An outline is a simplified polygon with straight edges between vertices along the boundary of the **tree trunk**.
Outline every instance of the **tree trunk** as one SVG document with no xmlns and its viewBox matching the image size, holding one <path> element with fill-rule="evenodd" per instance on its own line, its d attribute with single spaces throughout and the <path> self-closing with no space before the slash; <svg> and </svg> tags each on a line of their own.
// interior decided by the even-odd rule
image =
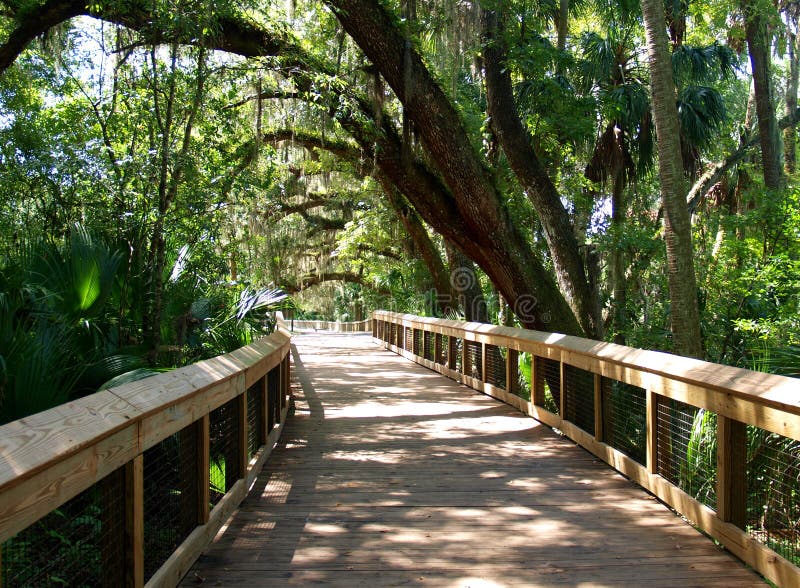
<svg viewBox="0 0 800 588">
<path fill-rule="evenodd" d="M 454 307 L 449 275 L 439 252 L 430 237 L 418 214 L 397 189 L 387 178 L 381 178 L 384 192 L 389 202 L 423 260 L 430 273 L 436 293 L 436 309 L 439 313 L 446 314 Z"/>
<path fill-rule="evenodd" d="M 503 39 L 502 17 L 494 11 L 482 10 L 482 22 L 484 41 L 483 52 L 486 82 L 488 108 L 492 126 L 510 164 L 539 216 L 553 261 L 559 286 L 588 336 L 600 336 L 599 320 L 594 311 L 596 306 L 586 276 L 584 263 L 569 216 L 553 183 L 534 151 L 530 135 L 519 117 L 514 99 L 512 82 L 506 59 L 506 51 Z"/>
<path fill-rule="evenodd" d="M 327 0 L 344 27 L 377 68 L 404 106 L 429 157 L 436 165 L 446 186 L 441 186 L 436 175 L 418 170 L 426 185 L 437 184 L 436 190 L 442 197 L 432 199 L 432 192 L 411 179 L 408 165 L 404 165 L 399 153 L 390 153 L 399 142 L 392 138 L 385 138 L 387 126 L 381 136 L 357 137 L 356 121 L 344 121 L 344 126 L 362 146 L 377 143 L 376 157 L 382 170 L 400 189 L 427 222 L 483 268 L 501 292 L 515 306 L 515 312 L 526 327 L 580 335 L 584 333 L 579 322 L 511 218 L 492 176 L 470 140 L 458 112 L 428 70 L 416 50 L 406 51 L 408 42 L 384 7 L 373 0 Z"/>
<path fill-rule="evenodd" d="M 624 333 L 627 327 L 626 307 L 627 303 L 627 286 L 625 276 L 625 256 L 619 238 L 624 230 L 626 211 L 624 200 L 624 178 L 622 169 L 616 169 L 614 173 L 612 191 L 612 210 L 611 225 L 613 229 L 614 243 L 610 253 L 610 266 L 609 271 L 613 294 L 613 320 L 614 342 L 624 345 L 626 341 Z"/>
<path fill-rule="evenodd" d="M 451 283 L 457 297 L 457 301 L 462 310 L 466 321 L 488 323 L 488 308 L 480 286 L 474 263 L 461 252 L 450 244 L 446 244 L 445 248 L 451 272 Z"/>
<path fill-rule="evenodd" d="M 746 3 L 743 7 L 745 15 L 745 29 L 755 90 L 762 159 L 764 182 L 767 189 L 780 189 L 784 183 L 781 161 L 780 140 L 770 75 L 770 36 L 765 18 L 758 13 L 759 7 Z"/>
<path fill-rule="evenodd" d="M 800 55 L 798 55 L 798 39 L 800 39 L 800 35 L 790 33 L 788 43 L 788 59 L 790 67 L 790 73 L 787 84 L 785 103 L 786 107 L 786 116 L 789 117 L 793 115 L 797 109 L 798 97 L 798 82 L 800 79 Z M 797 131 L 792 125 L 784 130 L 784 165 L 787 173 L 794 173 L 796 169 L 796 149 Z"/>
<path fill-rule="evenodd" d="M 664 215 L 669 287 L 671 304 L 671 325 L 675 351 L 679 354 L 696 357 L 703 356 L 691 235 L 691 226 L 685 198 L 686 193 L 680 145 L 680 131 L 668 38 L 666 32 L 664 6 L 662 0 L 641 0 L 644 20 L 651 80 L 652 105 L 658 144 L 658 164 Z"/>
</svg>

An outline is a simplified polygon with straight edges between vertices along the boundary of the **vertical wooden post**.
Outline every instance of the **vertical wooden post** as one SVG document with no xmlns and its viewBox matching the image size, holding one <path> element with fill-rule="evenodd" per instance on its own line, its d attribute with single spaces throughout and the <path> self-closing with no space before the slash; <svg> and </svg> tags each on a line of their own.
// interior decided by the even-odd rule
<svg viewBox="0 0 800 588">
<path fill-rule="evenodd" d="M 566 409 L 566 380 L 565 376 L 566 366 L 563 361 L 559 361 L 560 370 L 559 375 L 559 413 L 562 419 L 567 420 Z"/>
<path fill-rule="evenodd" d="M 281 393 L 281 409 L 285 408 L 288 404 L 291 388 L 291 362 L 290 353 L 288 350 L 284 359 L 285 365 L 285 372 L 286 376 L 284 385 L 283 389 Z"/>
<path fill-rule="evenodd" d="M 248 393 L 246 389 L 237 397 L 237 414 L 239 427 L 238 444 L 237 444 L 239 468 L 238 469 L 238 478 L 242 479 L 246 477 L 249 459 L 248 458 L 248 440 L 249 436 L 248 431 L 249 427 L 248 410 Z"/>
<path fill-rule="evenodd" d="M 603 403 L 602 386 L 602 377 L 598 374 L 594 374 L 594 409 L 595 431 L 595 439 L 602 442 L 605 440 L 605 429 Z"/>
<path fill-rule="evenodd" d="M 518 394 L 519 371 L 519 367 L 518 363 L 519 359 L 519 351 L 511 348 L 507 346 L 506 361 L 506 391 L 513 394 Z"/>
<path fill-rule="evenodd" d="M 646 459 L 646 467 L 648 472 L 652 474 L 657 473 L 658 445 L 659 441 L 658 434 L 658 408 L 659 398 L 657 394 L 648 388 L 646 392 L 646 408 L 647 420 L 646 443 L 647 452 Z"/>
<path fill-rule="evenodd" d="M 197 450 L 197 495 L 198 499 L 197 508 L 197 523 L 202 525 L 207 523 L 209 519 L 210 496 L 210 417 L 207 412 L 196 422 L 198 443 Z"/>
<path fill-rule="evenodd" d="M 717 514 L 723 521 L 731 523 L 744 530 L 746 524 L 747 498 L 746 464 L 747 446 L 746 424 L 718 414 L 717 419 Z"/>
<path fill-rule="evenodd" d="M 141 588 L 144 584 L 144 480 L 143 455 L 140 454 L 125 465 L 125 499 L 126 521 L 126 585 L 130 588 Z"/>
<path fill-rule="evenodd" d="M 487 372 L 486 367 L 487 369 L 487 363 L 486 359 L 487 355 L 487 348 L 486 350 L 487 344 L 484 342 L 480 343 L 481 347 L 481 381 L 485 383 L 488 381 Z"/>
</svg>

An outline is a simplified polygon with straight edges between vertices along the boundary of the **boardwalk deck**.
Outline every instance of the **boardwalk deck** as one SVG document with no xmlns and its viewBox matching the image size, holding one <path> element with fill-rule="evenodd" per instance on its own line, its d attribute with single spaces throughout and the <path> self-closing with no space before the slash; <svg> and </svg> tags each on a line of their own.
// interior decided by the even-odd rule
<svg viewBox="0 0 800 588">
<path fill-rule="evenodd" d="M 185 577 L 182 586 L 227 586 L 324 585 L 353 586 L 764 586 L 759 577 L 633 484 L 566 439 L 504 405 L 375 346 L 368 335 L 311 335 L 295 338 L 294 373 L 303 387 L 297 390 L 297 408 L 278 447 L 238 511 Z"/>
</svg>

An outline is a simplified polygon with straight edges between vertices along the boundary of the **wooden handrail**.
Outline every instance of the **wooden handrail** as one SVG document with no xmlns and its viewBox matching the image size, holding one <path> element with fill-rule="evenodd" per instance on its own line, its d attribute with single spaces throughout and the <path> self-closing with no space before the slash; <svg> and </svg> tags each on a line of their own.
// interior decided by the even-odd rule
<svg viewBox="0 0 800 588">
<path fill-rule="evenodd" d="M 138 381 L 121 385 L 0 426 L 0 545 L 118 469 L 125 469 L 129 509 L 126 535 L 133 538 L 127 556 L 131 568 L 126 571 L 127 585 L 141 586 L 144 582 L 142 555 L 142 456 L 147 450 L 188 427 L 196 426 L 198 431 L 198 525 L 168 561 L 153 575 L 148 584 L 175 584 L 242 499 L 281 433 L 288 409 L 290 334 L 281 328 L 271 335 L 231 353 Z M 218 408 L 237 399 L 238 455 L 245 457 L 238 470 L 238 480 L 208 514 L 208 455 L 209 415 Z M 272 431 L 264 430 L 259 440 L 261 447 L 248 463 L 248 426 L 247 399 L 248 389 L 261 388 L 264 407 L 254 409 L 261 415 L 275 414 Z M 268 383 L 279 395 L 267 393 Z"/>
<path fill-rule="evenodd" d="M 774 583 L 783 586 L 800 586 L 800 568 L 745 532 L 744 519 L 746 512 L 746 426 L 753 426 L 790 439 L 800 440 L 800 382 L 794 379 L 662 353 L 552 333 L 375 311 L 373 315 L 373 337 L 388 349 L 502 401 L 560 431 L 677 510 Z M 666 441 L 659 434 L 659 410 L 672 400 L 717 414 L 716 510 L 694 498 L 661 474 L 657 460 L 660 444 Z M 609 417 L 604 405 L 603 386 L 607 379 L 643 389 L 646 401 L 646 440 L 645 457 L 642 464 L 611 445 L 606 438 Z M 565 373 L 567 369 L 583 370 L 589 383 L 583 397 L 593 404 L 593 418 L 582 428 L 565 414 Z M 531 400 L 514 393 L 519 352 L 553 362 L 554 369 L 546 376 L 532 359 Z M 487 373 L 487 349 L 504 348 L 505 354 L 495 351 L 494 362 L 505 361 L 503 381 L 493 383 Z M 553 412 L 544 408 L 544 386 L 557 388 L 559 399 Z M 458 344 L 472 346 L 470 353 L 458 352 Z M 462 364 L 457 370 L 456 355 Z"/>
<path fill-rule="evenodd" d="M 353 332 L 370 332 L 372 327 L 372 320 L 368 319 L 361 321 L 343 322 L 335 321 L 313 320 L 299 320 L 283 319 L 283 323 L 286 329 L 303 330 L 310 329 L 322 331 L 327 331 L 348 333 Z"/>
</svg>

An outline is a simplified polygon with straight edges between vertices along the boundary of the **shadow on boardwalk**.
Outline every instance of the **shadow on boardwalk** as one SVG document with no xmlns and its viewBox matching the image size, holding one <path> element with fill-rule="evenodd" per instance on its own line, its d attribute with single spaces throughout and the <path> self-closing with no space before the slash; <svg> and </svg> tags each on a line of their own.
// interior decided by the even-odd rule
<svg viewBox="0 0 800 588">
<path fill-rule="evenodd" d="M 637 487 L 577 446 L 514 410 L 375 346 L 368 335 L 312 335 L 297 336 L 293 354 L 297 409 L 278 446 L 241 507 L 183 581 L 184 585 L 229 586 L 317 585 L 364 586 L 762 586 L 760 578 Z"/>
</svg>

